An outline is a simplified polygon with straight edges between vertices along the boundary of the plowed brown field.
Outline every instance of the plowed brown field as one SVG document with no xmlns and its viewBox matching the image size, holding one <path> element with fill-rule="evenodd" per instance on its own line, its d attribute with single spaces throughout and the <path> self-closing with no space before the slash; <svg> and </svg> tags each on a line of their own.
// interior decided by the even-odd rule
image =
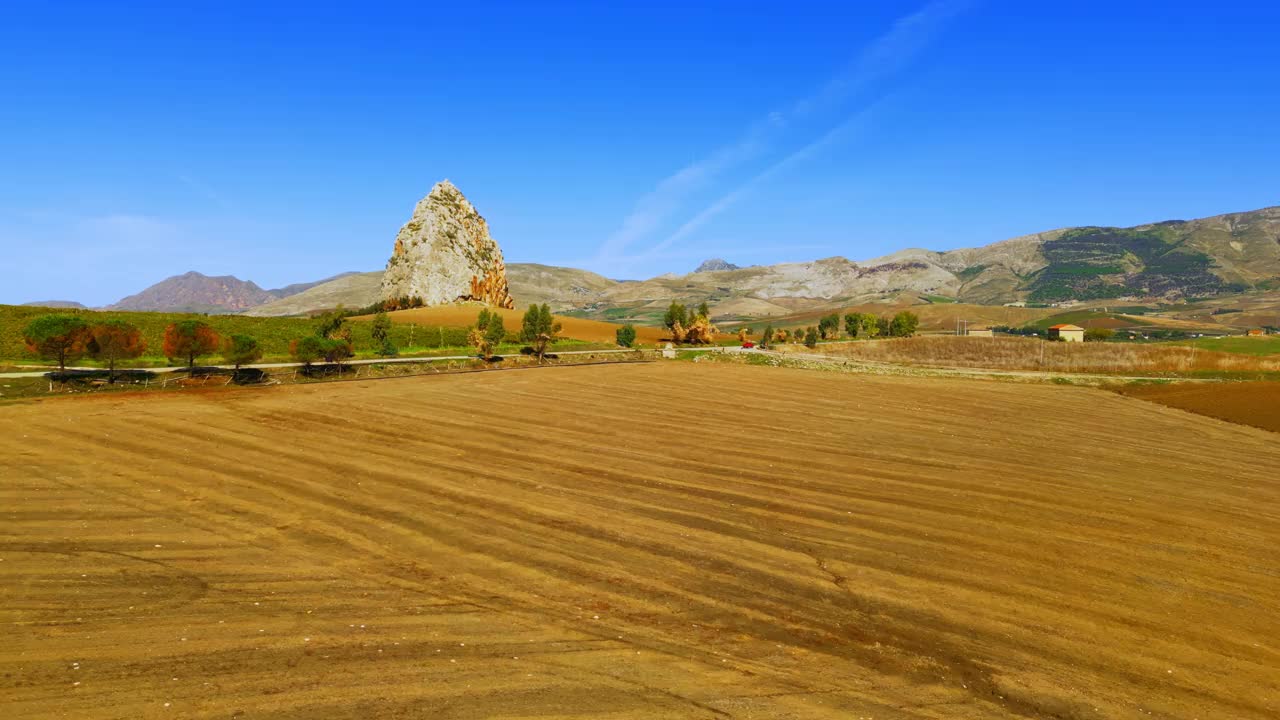
<svg viewBox="0 0 1280 720">
<path fill-rule="evenodd" d="M 158 396 L 74 398 L 0 407 L 0 696 L 4 718 L 989 718 L 1276 718 L 1280 708 L 1280 448 L 1272 434 L 1090 389 L 943 379 L 856 376 L 756 367 L 670 363 L 556 369 Z"/>
<path fill-rule="evenodd" d="M 1198 384 L 1142 385 L 1125 386 L 1119 390 L 1122 394 L 1229 421 L 1280 432 L 1280 382 L 1246 382 L 1204 385 Z"/>
</svg>

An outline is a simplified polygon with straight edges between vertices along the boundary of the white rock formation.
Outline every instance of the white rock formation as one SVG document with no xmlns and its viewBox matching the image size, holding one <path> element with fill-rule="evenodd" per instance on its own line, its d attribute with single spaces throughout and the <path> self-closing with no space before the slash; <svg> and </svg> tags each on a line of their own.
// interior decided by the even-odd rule
<svg viewBox="0 0 1280 720">
<path fill-rule="evenodd" d="M 503 257 L 500 249 L 489 233 L 486 221 L 451 182 L 444 180 L 436 184 L 427 196 L 418 203 L 410 220 L 401 228 L 382 280 L 381 295 L 383 300 L 417 299 L 427 306 L 467 301 L 478 301 L 493 306 L 513 309 L 514 301 L 510 294 Z"/>
</svg>

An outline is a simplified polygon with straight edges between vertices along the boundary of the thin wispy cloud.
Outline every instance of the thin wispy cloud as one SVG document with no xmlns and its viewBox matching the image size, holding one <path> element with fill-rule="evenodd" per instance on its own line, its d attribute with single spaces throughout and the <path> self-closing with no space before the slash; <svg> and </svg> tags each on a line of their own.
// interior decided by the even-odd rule
<svg viewBox="0 0 1280 720">
<path fill-rule="evenodd" d="M 732 205 L 746 193 L 839 137 L 864 115 L 859 111 L 822 135 L 697 212 L 649 250 L 636 253 L 632 246 L 653 236 L 682 212 L 699 192 L 705 191 L 726 173 L 776 152 L 775 147 L 806 120 L 842 109 L 852 98 L 905 68 L 919 55 L 953 18 L 969 7 L 971 0 L 934 0 L 915 12 L 896 21 L 888 31 L 874 40 L 853 58 L 848 65 L 814 93 L 799 100 L 785 110 L 772 112 L 748 127 L 739 141 L 720 149 L 660 181 L 654 190 L 642 197 L 621 224 L 601 245 L 593 264 L 610 267 L 629 257 L 651 258 L 685 238 Z"/>
<path fill-rule="evenodd" d="M 636 257 L 643 259 L 651 259 L 692 234 L 748 194 L 776 176 L 810 158 L 823 149 L 835 143 L 865 124 L 880 106 L 876 105 L 858 113 L 810 143 L 783 158 L 702 209 L 663 240 Z"/>
</svg>

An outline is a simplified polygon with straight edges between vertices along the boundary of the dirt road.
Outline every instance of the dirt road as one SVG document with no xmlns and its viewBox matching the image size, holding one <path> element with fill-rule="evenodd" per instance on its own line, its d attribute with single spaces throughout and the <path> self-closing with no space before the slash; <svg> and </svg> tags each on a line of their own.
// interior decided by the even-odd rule
<svg viewBox="0 0 1280 720">
<path fill-rule="evenodd" d="M 53 399 L 0 407 L 0 696 L 6 718 L 1007 718 L 1275 718 L 1280 712 L 1280 444 L 1268 433 L 1086 388 L 945 379 L 848 375 L 745 366 L 664 363 L 158 395 Z"/>
</svg>

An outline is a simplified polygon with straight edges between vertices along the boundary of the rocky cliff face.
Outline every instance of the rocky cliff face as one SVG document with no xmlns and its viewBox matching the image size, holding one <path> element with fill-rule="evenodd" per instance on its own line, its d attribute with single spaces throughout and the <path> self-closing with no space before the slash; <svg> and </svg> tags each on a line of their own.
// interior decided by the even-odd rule
<svg viewBox="0 0 1280 720">
<path fill-rule="evenodd" d="M 489 234 L 487 223 L 454 185 L 445 180 L 436 185 L 416 206 L 412 217 L 400 230 L 383 277 L 380 296 L 385 300 L 404 298 L 419 299 L 427 306 L 466 301 L 476 301 L 503 308 L 514 308 L 514 301 L 510 294 L 502 252 Z"/>
</svg>

